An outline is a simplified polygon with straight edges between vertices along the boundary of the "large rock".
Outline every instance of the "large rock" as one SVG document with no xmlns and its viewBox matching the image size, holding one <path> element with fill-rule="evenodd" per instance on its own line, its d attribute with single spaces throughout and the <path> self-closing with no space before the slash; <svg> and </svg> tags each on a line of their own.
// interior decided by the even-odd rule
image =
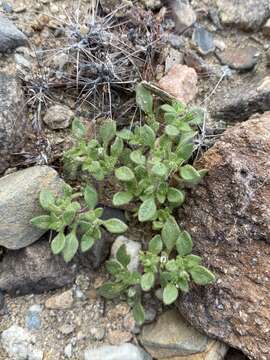
<svg viewBox="0 0 270 360">
<path fill-rule="evenodd" d="M 185 321 L 176 310 L 169 310 L 161 315 L 156 323 L 144 326 L 140 339 L 141 342 L 145 349 L 155 358 L 159 360 L 202 360 L 207 359 L 218 360 L 222 360 L 227 351 L 227 346 L 217 341 L 211 339 L 200 333 Z"/>
<path fill-rule="evenodd" d="M 51 251 L 47 238 L 33 244 L 23 249 L 14 251 L 8 251 L 0 264 L 0 290 L 8 292 L 11 296 L 35 293 L 40 293 L 65 286 L 72 284 L 75 280 L 77 267 L 73 263 L 66 264 L 62 258 L 62 257 L 53 255 Z"/>
<path fill-rule="evenodd" d="M 212 101 L 210 112 L 213 118 L 217 120 L 222 120 L 231 122 L 247 120 L 252 115 L 258 112 L 261 113 L 270 110 L 270 78 L 269 76 L 263 79 L 256 79 L 246 84 L 234 87 L 230 89 L 226 87 L 219 91 L 217 91 Z"/>
<path fill-rule="evenodd" d="M 144 351 L 140 348 L 130 343 L 126 343 L 118 346 L 105 345 L 95 349 L 94 348 L 86 350 L 84 358 L 86 360 L 151 360 L 151 357 Z"/>
<path fill-rule="evenodd" d="M 270 15 L 270 4 L 269 0 L 247 0 L 243 1 L 239 0 L 215 0 L 218 7 L 221 21 L 224 25 L 231 26 L 235 26 L 239 28 L 247 31 L 251 31 L 258 30 L 260 27 L 267 19 Z"/>
<path fill-rule="evenodd" d="M 24 111 L 25 107 L 25 103 L 22 89 L 19 82 L 15 77 L 5 74 L 0 72 L 0 175 L 9 165 L 12 154 L 20 151 L 24 145 L 29 126 L 29 121 L 26 117 Z M 0 51 L 2 46 L 1 41 L 1 24 L 0 27 Z"/>
<path fill-rule="evenodd" d="M 180 212 L 179 217 L 182 221 L 182 225 L 192 234 L 195 245 L 195 252 L 203 257 L 205 265 L 209 266 L 217 276 L 217 280 L 215 284 L 205 287 L 194 287 L 191 292 L 182 297 L 178 302 L 178 306 L 183 316 L 198 329 L 243 351 L 249 358 L 259 360 L 269 360 L 270 348 L 270 309 L 269 304 L 270 282 L 270 168 L 270 111 L 227 130 L 219 141 L 208 151 L 198 163 L 197 167 L 209 169 L 209 174 L 201 185 L 194 189 L 185 206 Z"/>
<path fill-rule="evenodd" d="M 6 17 L 2 15 L 0 15 L 0 53 L 5 53 L 14 49 L 20 46 L 23 46 L 27 44 L 27 38 L 10 20 Z"/>
<path fill-rule="evenodd" d="M 46 188 L 52 190 L 55 194 L 59 194 L 62 190 L 63 182 L 59 177 L 56 171 L 47 166 L 36 166 L 13 173 L 3 177 L 0 180 L 0 245 L 10 249 L 19 249 L 27 246 L 38 240 L 46 231 L 35 228 L 30 223 L 30 219 L 44 213 L 39 204 L 38 198 L 41 189 Z"/>
</svg>

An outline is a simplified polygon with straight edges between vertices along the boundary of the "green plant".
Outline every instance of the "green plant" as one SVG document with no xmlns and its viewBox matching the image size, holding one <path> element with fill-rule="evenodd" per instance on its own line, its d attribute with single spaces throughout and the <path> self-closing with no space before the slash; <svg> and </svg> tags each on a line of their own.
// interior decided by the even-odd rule
<svg viewBox="0 0 270 360">
<path fill-rule="evenodd" d="M 130 258 L 123 245 L 118 251 L 115 259 L 107 262 L 106 267 L 112 278 L 110 282 L 103 284 L 99 290 L 99 294 L 110 299 L 119 296 L 124 296 L 133 307 L 134 317 L 139 324 L 144 322 L 144 312 L 141 302 L 141 293 L 160 287 L 162 291 L 164 304 L 169 305 L 176 301 L 180 292 L 188 292 L 191 282 L 200 285 L 211 284 L 215 279 L 214 275 L 206 268 L 201 265 L 201 258 L 192 254 L 193 243 L 190 234 L 179 226 L 174 216 L 175 209 L 184 203 L 186 196 L 186 188 L 197 185 L 206 173 L 206 170 L 197 170 L 190 163 L 195 149 L 196 128 L 203 116 L 202 110 L 197 108 L 188 108 L 176 101 L 171 104 L 163 104 L 160 108 L 155 107 L 153 95 L 140 84 L 136 93 L 137 102 L 146 117 L 144 125 L 138 123 L 131 127 L 118 130 L 114 121 L 110 120 L 104 122 L 100 128 L 97 139 L 87 140 L 85 128 L 78 120 L 74 120 L 72 128 L 76 143 L 64 156 L 65 166 L 90 173 L 96 180 L 103 181 L 106 175 L 114 176 L 117 183 L 123 188 L 113 196 L 113 204 L 118 207 L 131 203 L 134 217 L 141 223 L 151 222 L 154 235 L 148 244 L 148 248 L 140 252 L 140 268 L 136 271 L 129 271 Z M 95 190 L 88 186 L 84 190 L 84 199 L 88 208 L 82 212 L 81 204 L 72 200 L 82 195 L 69 193 L 56 201 L 58 214 L 55 207 L 41 205 L 50 212 L 47 228 L 58 231 L 62 238 L 67 229 L 71 232 L 65 237 L 74 236 L 79 226 L 84 232 L 82 239 L 90 237 L 95 240 L 87 240 L 85 244 L 91 244 L 101 236 L 99 227 L 104 226 L 111 232 L 122 232 L 126 230 L 126 225 L 113 219 L 102 222 L 100 208 L 95 209 L 97 196 Z M 63 218 L 68 206 L 72 208 L 72 220 L 68 224 Z M 61 218 L 61 227 L 52 226 L 56 215 Z M 91 246 L 84 245 L 83 250 L 88 250 Z M 33 223 L 37 225 L 40 220 L 33 219 Z M 65 255 L 65 247 L 60 249 Z M 74 245 L 72 254 L 76 253 Z M 67 261 L 71 257 L 64 256 Z M 87 202 L 87 192 L 90 198 Z"/>
<path fill-rule="evenodd" d="M 98 201 L 98 196 L 96 190 L 89 185 L 85 187 L 83 193 L 79 192 L 74 192 L 72 188 L 68 185 L 64 185 L 63 190 L 63 194 L 56 198 L 51 191 L 44 189 L 40 192 L 39 201 L 42 208 L 46 210 L 47 214 L 38 216 L 31 220 L 31 224 L 43 230 L 52 230 L 58 233 L 51 242 L 51 246 L 52 252 L 56 255 L 61 254 L 67 263 L 75 256 L 80 246 L 80 251 L 85 252 L 91 249 L 95 242 L 101 238 L 101 231 L 102 227 L 106 228 L 109 232 L 117 234 L 127 231 L 127 225 L 118 219 L 101 220 L 103 209 L 96 206 Z"/>
</svg>

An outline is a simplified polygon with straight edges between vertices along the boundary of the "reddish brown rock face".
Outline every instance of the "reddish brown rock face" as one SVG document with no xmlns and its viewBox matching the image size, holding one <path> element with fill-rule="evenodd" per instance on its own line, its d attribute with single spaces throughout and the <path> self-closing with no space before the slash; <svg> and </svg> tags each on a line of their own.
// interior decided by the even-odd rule
<svg viewBox="0 0 270 360">
<path fill-rule="evenodd" d="M 270 302 L 269 298 L 270 290 L 270 112 L 269 112 L 227 130 L 221 139 L 203 156 L 197 167 L 209 169 L 209 174 L 201 185 L 194 189 L 179 217 L 182 221 L 182 225 L 193 234 L 196 253 L 202 255 L 204 262 L 217 274 L 217 281 L 213 286 L 205 287 L 196 287 L 191 292 L 180 299 L 178 306 L 183 316 L 200 330 L 233 346 L 240 349 L 251 359 L 264 360 L 270 360 Z"/>
</svg>

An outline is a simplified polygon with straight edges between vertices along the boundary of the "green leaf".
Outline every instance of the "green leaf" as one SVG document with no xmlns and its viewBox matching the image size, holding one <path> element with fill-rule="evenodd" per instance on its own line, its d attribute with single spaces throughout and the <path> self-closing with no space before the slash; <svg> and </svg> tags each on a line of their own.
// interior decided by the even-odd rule
<svg viewBox="0 0 270 360">
<path fill-rule="evenodd" d="M 176 112 L 174 108 L 175 107 L 170 106 L 172 105 L 165 104 L 161 106 L 161 108 L 164 112 L 176 114 Z"/>
<path fill-rule="evenodd" d="M 164 289 L 163 294 L 163 301 L 165 305 L 169 305 L 175 302 L 178 296 L 178 290 L 175 285 L 168 283 Z"/>
<path fill-rule="evenodd" d="M 93 236 L 89 236 L 87 233 L 83 235 L 81 239 L 80 246 L 82 252 L 85 252 L 91 249 L 94 244 L 96 240 Z"/>
<path fill-rule="evenodd" d="M 200 265 L 199 265 L 190 269 L 189 272 L 194 282 L 199 285 L 207 285 L 212 283 L 215 281 L 215 277 L 213 273 L 211 271 L 204 267 Z"/>
<path fill-rule="evenodd" d="M 145 200 L 140 206 L 138 213 L 138 218 L 140 222 L 143 222 L 151 220 L 154 218 L 157 210 L 155 202 L 153 198 L 152 198 Z"/>
<path fill-rule="evenodd" d="M 194 150 L 194 146 L 193 143 L 189 143 L 181 145 L 177 152 L 178 156 L 184 160 L 188 160 L 191 157 Z"/>
<path fill-rule="evenodd" d="M 55 198 L 52 192 L 46 189 L 42 189 L 39 195 L 39 201 L 42 208 L 47 210 L 51 207 L 50 206 L 55 204 Z"/>
<path fill-rule="evenodd" d="M 113 197 L 113 203 L 115 206 L 119 206 L 127 204 L 133 199 L 133 195 L 131 193 L 127 192 L 117 192 Z"/>
<path fill-rule="evenodd" d="M 103 284 L 98 290 L 97 292 L 99 296 L 101 296 L 107 299 L 113 299 L 117 297 L 125 290 L 126 286 L 125 284 L 121 283 L 115 283 L 110 282 Z"/>
<path fill-rule="evenodd" d="M 196 183 L 201 177 L 199 172 L 192 166 L 188 164 L 180 168 L 180 175 L 186 182 L 191 183 Z"/>
<path fill-rule="evenodd" d="M 104 144 L 108 144 L 114 137 L 116 134 L 116 122 L 112 120 L 107 120 L 100 128 L 99 133 L 102 140 Z"/>
<path fill-rule="evenodd" d="M 132 181 L 135 177 L 135 176 L 132 170 L 125 166 L 123 166 L 115 170 L 115 175 L 117 179 L 123 181 L 123 182 L 127 182 Z"/>
<path fill-rule="evenodd" d="M 121 264 L 120 266 L 119 262 L 112 260 L 110 260 L 106 262 L 105 267 L 106 265 L 106 269 L 111 275 L 115 275 L 119 274 L 119 273 L 122 269 Z"/>
<path fill-rule="evenodd" d="M 140 135 L 141 139 L 140 139 L 143 145 L 151 147 L 154 145 L 155 140 L 156 136 L 155 133 L 150 126 L 146 125 L 144 125 L 144 126 L 140 128 Z"/>
<path fill-rule="evenodd" d="M 133 138 L 133 134 L 131 130 L 127 129 L 122 129 L 122 130 L 117 132 L 117 136 L 124 140 L 131 140 Z"/>
<path fill-rule="evenodd" d="M 172 125 L 167 125 L 165 128 L 165 132 L 168 136 L 173 137 L 175 137 L 179 135 L 179 130 L 177 129 L 178 128 Z"/>
<path fill-rule="evenodd" d="M 114 142 L 111 146 L 111 155 L 118 157 L 122 152 L 124 148 L 124 145 L 123 140 L 119 137 L 117 137 Z"/>
<path fill-rule="evenodd" d="M 65 225 L 70 225 L 73 221 L 76 214 L 76 211 L 74 210 L 70 207 L 68 207 L 66 211 L 63 214 L 63 219 L 65 223 Z"/>
<path fill-rule="evenodd" d="M 130 153 L 130 158 L 135 164 L 140 165 L 144 165 L 146 161 L 146 159 L 144 155 L 142 154 L 141 150 L 135 150 Z"/>
<path fill-rule="evenodd" d="M 51 243 L 51 249 L 54 255 L 57 255 L 61 253 L 65 246 L 66 239 L 64 234 L 62 232 L 58 234 L 55 236 Z"/>
<path fill-rule="evenodd" d="M 145 312 L 143 307 L 141 303 L 140 302 L 136 302 L 133 307 L 132 312 L 133 310 L 133 316 L 135 321 L 138 325 L 142 325 L 144 323 L 145 319 Z"/>
<path fill-rule="evenodd" d="M 72 123 L 72 132 L 75 137 L 79 139 L 83 138 L 86 134 L 86 129 L 84 125 L 82 123 L 78 118 L 75 118 Z"/>
<path fill-rule="evenodd" d="M 167 271 L 172 272 L 176 272 L 178 270 L 178 266 L 176 261 L 173 259 L 171 260 L 170 260 L 167 262 L 165 267 Z"/>
<path fill-rule="evenodd" d="M 66 236 L 65 248 L 64 246 L 63 252 L 62 250 L 64 261 L 67 262 L 71 261 L 77 252 L 79 245 L 79 243 L 76 235 L 73 231 Z"/>
<path fill-rule="evenodd" d="M 143 274 L 141 278 L 141 286 L 143 291 L 149 291 L 154 285 L 155 280 L 155 276 L 154 273 L 150 272 L 146 272 L 148 273 Z"/>
<path fill-rule="evenodd" d="M 153 174 L 157 175 L 155 176 L 163 177 L 167 175 L 168 174 L 168 170 L 166 166 L 165 165 L 161 163 L 158 163 L 154 165 L 151 170 Z"/>
<path fill-rule="evenodd" d="M 170 187 L 168 190 L 167 197 L 169 202 L 177 204 L 179 204 L 179 205 L 183 203 L 185 199 L 185 197 L 184 193 L 180 190 L 176 188 Z"/>
<path fill-rule="evenodd" d="M 102 208 L 96 208 L 95 207 L 94 212 L 96 218 L 100 218 L 102 215 L 104 211 L 104 209 Z"/>
<path fill-rule="evenodd" d="M 97 204 L 98 200 L 98 196 L 96 190 L 91 186 L 87 185 L 84 190 L 84 199 L 89 209 L 94 209 Z"/>
<path fill-rule="evenodd" d="M 173 216 L 170 216 L 166 221 L 162 229 L 162 230 L 161 234 L 163 242 L 164 243 L 166 248 L 169 253 L 171 252 L 175 245 L 180 232 L 179 227 L 176 221 Z"/>
<path fill-rule="evenodd" d="M 188 274 L 184 271 L 182 272 L 181 272 L 179 277 L 178 284 L 179 287 L 182 292 L 187 293 L 189 290 L 189 279 Z"/>
<path fill-rule="evenodd" d="M 129 264 L 131 259 L 130 255 L 128 255 L 126 249 L 126 245 L 124 244 L 122 244 L 117 251 L 116 256 L 116 258 L 119 262 L 121 264 L 125 267 Z"/>
<path fill-rule="evenodd" d="M 138 84 L 136 88 L 136 101 L 138 105 L 141 109 L 143 111 L 147 114 L 151 114 L 152 113 L 153 103 L 153 98 L 151 92 L 146 89 L 142 84 Z"/>
<path fill-rule="evenodd" d="M 162 240 L 160 235 L 156 235 L 150 240 L 148 248 L 150 252 L 151 252 L 156 255 L 157 255 L 162 251 L 163 247 L 163 245 Z"/>
<path fill-rule="evenodd" d="M 200 264 L 202 260 L 202 258 L 196 255 L 192 254 L 188 255 L 187 255 L 184 260 L 186 268 L 189 269 L 190 269 L 195 266 L 200 265 Z"/>
<path fill-rule="evenodd" d="M 50 229 L 51 221 L 51 217 L 48 215 L 42 215 L 31 219 L 30 222 L 32 225 L 38 228 L 43 230 L 47 230 Z"/>
<path fill-rule="evenodd" d="M 178 254 L 181 256 L 185 256 L 191 253 L 192 252 L 193 244 L 192 239 L 190 235 L 187 231 L 182 231 L 179 236 L 176 242 L 176 246 Z"/>
<path fill-rule="evenodd" d="M 110 233 L 117 234 L 125 232 L 128 228 L 128 227 L 125 223 L 120 220 L 115 218 L 111 218 L 111 219 L 106 220 L 102 222 L 103 225 Z"/>
</svg>

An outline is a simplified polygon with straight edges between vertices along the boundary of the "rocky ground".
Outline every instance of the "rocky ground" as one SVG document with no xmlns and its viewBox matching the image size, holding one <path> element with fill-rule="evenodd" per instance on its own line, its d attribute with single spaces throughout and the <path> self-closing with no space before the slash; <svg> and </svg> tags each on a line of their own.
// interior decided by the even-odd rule
<svg viewBox="0 0 270 360">
<path fill-rule="evenodd" d="M 183 102 L 202 106 L 207 110 L 198 148 L 198 157 L 210 147 L 198 164 L 209 169 L 209 177 L 191 196 L 191 200 L 179 214 L 179 219 L 190 231 L 196 241 L 196 250 L 218 275 L 218 282 L 206 289 L 194 289 L 180 300 L 176 309 L 162 308 L 155 295 L 145 295 L 146 325 L 138 327 L 135 323 L 128 305 L 120 301 L 105 301 L 97 296 L 96 289 L 107 277 L 102 265 L 109 254 L 115 238 L 104 233 L 101 244 L 85 256 L 78 256 L 70 266 L 51 254 L 46 236 L 36 242 L 43 235 L 27 225 L 30 218 L 39 211 L 37 207 L 37 194 L 44 184 L 49 184 L 57 194 L 61 181 L 53 168 L 62 175 L 61 152 L 70 145 L 69 127 L 75 115 L 86 123 L 110 115 L 115 116 L 120 107 L 119 123 L 129 122 L 136 110 L 130 96 L 132 85 L 138 74 L 129 69 L 131 85 L 121 85 L 124 101 L 117 99 L 115 90 L 110 93 L 117 105 L 108 107 L 108 97 L 102 102 L 92 94 L 76 89 L 77 81 L 84 81 L 84 75 L 77 80 L 73 52 L 77 50 L 70 38 L 78 33 L 84 40 L 85 20 L 90 9 L 95 7 L 91 1 L 47 0 L 1 0 L 0 6 L 0 173 L 8 176 L 0 178 L 0 359 L 147 360 L 223 360 L 243 360 L 247 358 L 258 360 L 270 360 L 269 258 L 269 202 L 270 84 L 270 0 L 200 0 L 164 2 L 160 0 L 143 0 L 136 2 L 113 0 L 100 0 L 103 11 L 109 15 L 116 10 L 120 20 L 127 14 L 135 13 L 138 18 L 147 19 L 151 25 L 146 32 L 140 21 L 132 24 L 129 36 L 133 36 L 134 46 L 144 54 L 146 48 L 153 57 L 140 59 L 139 66 L 142 77 Z M 131 227 L 126 239 L 116 240 L 128 243 L 133 259 L 138 255 L 139 243 L 144 241 L 146 231 Z M 114 209 L 108 209 L 114 216 L 123 217 L 123 213 Z M 186 321 L 192 324 L 199 332 L 190 326 Z"/>
</svg>

